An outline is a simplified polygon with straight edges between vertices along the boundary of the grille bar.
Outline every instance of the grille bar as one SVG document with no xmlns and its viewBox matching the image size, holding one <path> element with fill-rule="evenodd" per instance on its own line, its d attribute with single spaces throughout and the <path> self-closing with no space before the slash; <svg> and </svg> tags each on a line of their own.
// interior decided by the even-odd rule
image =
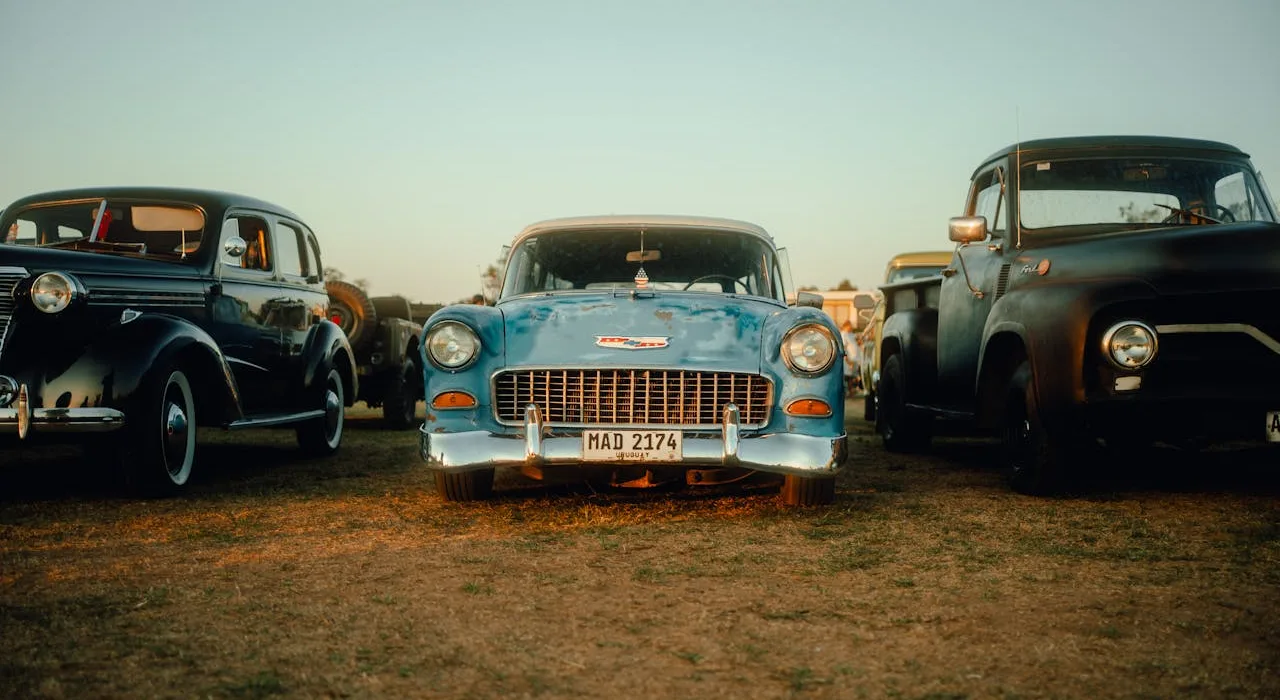
<svg viewBox="0 0 1280 700">
<path fill-rule="evenodd" d="M 767 422 L 773 399 L 771 382 L 763 376 L 745 373 L 644 369 L 541 369 L 501 371 L 494 379 L 494 407 L 497 419 L 502 423 L 519 424 L 523 419 L 525 406 L 531 403 L 538 405 L 547 423 L 556 426 L 602 425 L 649 425 L 711 427 L 719 425 L 724 405 L 732 403 L 738 407 L 743 427 L 761 427 Z"/>
<path fill-rule="evenodd" d="M 0 353 L 3 352 L 16 302 L 13 295 L 14 289 L 19 282 L 27 277 L 27 272 L 24 268 L 10 267 L 0 268 Z"/>
</svg>

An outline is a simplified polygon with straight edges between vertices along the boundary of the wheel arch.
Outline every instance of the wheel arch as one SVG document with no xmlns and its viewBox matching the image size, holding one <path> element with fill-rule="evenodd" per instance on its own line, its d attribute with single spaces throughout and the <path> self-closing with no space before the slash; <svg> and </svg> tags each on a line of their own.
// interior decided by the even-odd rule
<svg viewBox="0 0 1280 700">
<path fill-rule="evenodd" d="M 1007 327 L 995 330 L 983 346 L 975 391 L 977 399 L 976 413 L 979 424 L 985 427 L 999 426 L 1006 406 L 1006 395 L 1009 382 L 1013 374 L 1024 361 L 1030 361 L 1030 354 L 1021 328 Z M 1036 375 L 1032 370 L 1032 382 Z"/>
</svg>

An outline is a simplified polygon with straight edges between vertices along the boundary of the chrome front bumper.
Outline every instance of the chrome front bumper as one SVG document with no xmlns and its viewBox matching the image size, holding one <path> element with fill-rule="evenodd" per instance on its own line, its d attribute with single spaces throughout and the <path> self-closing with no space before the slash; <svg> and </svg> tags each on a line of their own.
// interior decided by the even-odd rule
<svg viewBox="0 0 1280 700">
<path fill-rule="evenodd" d="M 846 436 L 826 437 L 783 433 L 744 437 L 739 434 L 739 413 L 735 406 L 729 405 L 724 408 L 720 435 L 686 433 L 683 440 L 683 458 L 675 462 L 662 462 L 660 466 L 717 467 L 738 467 L 773 473 L 807 476 L 829 476 L 838 472 L 847 455 Z M 504 435 L 481 431 L 430 433 L 425 424 L 420 430 L 420 453 L 429 469 L 454 473 L 499 467 L 584 465 L 582 436 L 549 436 L 537 406 L 526 407 L 523 435 Z"/>
<path fill-rule="evenodd" d="M 42 433 L 88 433 L 111 432 L 124 426 L 125 415 L 119 410 L 104 408 L 30 408 L 27 387 L 23 384 L 18 390 L 11 408 L 0 408 L 0 434 L 17 434 L 20 439 L 25 439 L 32 428 Z"/>
</svg>

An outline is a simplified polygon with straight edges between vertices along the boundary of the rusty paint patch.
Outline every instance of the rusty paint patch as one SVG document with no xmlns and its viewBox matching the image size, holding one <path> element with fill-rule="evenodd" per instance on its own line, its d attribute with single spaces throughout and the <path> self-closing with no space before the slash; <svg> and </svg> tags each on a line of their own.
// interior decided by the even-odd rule
<svg viewBox="0 0 1280 700">
<path fill-rule="evenodd" d="M 673 317 L 673 312 L 669 311 L 659 310 L 655 312 L 655 317 L 664 322 L 670 322 Z"/>
</svg>

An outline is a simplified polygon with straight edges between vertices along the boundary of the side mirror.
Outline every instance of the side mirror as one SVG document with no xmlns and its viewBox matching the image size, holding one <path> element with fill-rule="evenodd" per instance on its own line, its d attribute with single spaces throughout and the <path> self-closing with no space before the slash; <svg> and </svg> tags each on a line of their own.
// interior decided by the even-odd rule
<svg viewBox="0 0 1280 700">
<path fill-rule="evenodd" d="M 224 253 L 229 257 L 238 259 L 243 256 L 247 248 L 247 244 L 245 240 L 238 236 L 233 236 L 224 241 Z"/>
<path fill-rule="evenodd" d="M 824 298 L 822 295 L 806 291 L 798 291 L 796 297 L 796 306 L 809 307 L 815 308 L 820 310 L 823 308 Z"/>
<path fill-rule="evenodd" d="M 988 236 L 987 222 L 984 216 L 966 216 L 964 217 L 954 217 L 949 220 L 949 237 L 951 241 L 963 244 L 979 242 L 985 240 Z"/>
</svg>

